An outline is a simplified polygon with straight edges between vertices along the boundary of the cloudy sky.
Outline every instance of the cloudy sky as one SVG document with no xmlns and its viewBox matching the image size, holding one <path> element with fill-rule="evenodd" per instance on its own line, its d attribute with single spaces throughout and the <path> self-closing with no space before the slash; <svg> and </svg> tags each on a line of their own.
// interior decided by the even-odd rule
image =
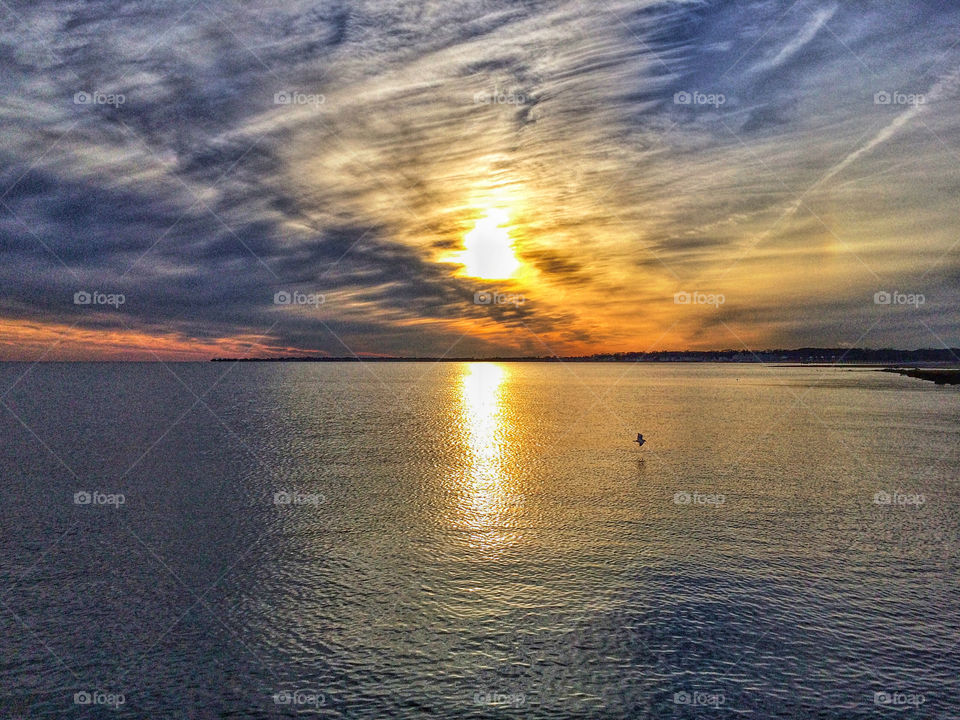
<svg viewBox="0 0 960 720">
<path fill-rule="evenodd" d="M 234 1 L 4 0 L 0 3 L 0 359 L 200 359 L 224 355 L 329 354 L 467 355 L 580 353 L 655 349 L 826 346 L 959 346 L 960 254 L 960 6 L 932 0 L 882 1 L 423 0 Z M 506 278 L 467 259 L 471 231 L 482 240 L 471 252 L 505 252 L 517 265 Z"/>
</svg>

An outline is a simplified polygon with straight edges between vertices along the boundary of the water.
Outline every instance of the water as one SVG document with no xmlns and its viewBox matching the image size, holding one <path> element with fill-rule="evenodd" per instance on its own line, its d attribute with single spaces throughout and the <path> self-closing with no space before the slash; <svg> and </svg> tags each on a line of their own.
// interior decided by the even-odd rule
<svg viewBox="0 0 960 720">
<path fill-rule="evenodd" d="M 955 389 L 868 370 L 699 365 L 535 364 L 94 364 L 0 365 L 0 490 L 3 534 L 0 576 L 0 701 L 5 717 L 251 718 L 309 716 L 355 718 L 669 718 L 730 716 L 827 718 L 956 717 L 960 712 L 960 605 L 957 592 L 960 396 Z M 75 504 L 75 492 L 91 492 L 90 504 Z M 638 431 L 649 439 L 641 452 L 632 441 Z M 86 691 L 92 704 L 75 704 L 74 695 Z"/>
</svg>

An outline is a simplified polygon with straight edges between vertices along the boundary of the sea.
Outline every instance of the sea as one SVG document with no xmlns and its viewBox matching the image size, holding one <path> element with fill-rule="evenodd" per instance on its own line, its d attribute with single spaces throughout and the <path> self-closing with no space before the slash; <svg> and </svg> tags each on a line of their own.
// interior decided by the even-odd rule
<svg viewBox="0 0 960 720">
<path fill-rule="evenodd" d="M 0 363 L 0 719 L 12 718 L 807 718 L 960 718 L 960 390 L 866 368 L 692 363 L 267 363 Z"/>
</svg>

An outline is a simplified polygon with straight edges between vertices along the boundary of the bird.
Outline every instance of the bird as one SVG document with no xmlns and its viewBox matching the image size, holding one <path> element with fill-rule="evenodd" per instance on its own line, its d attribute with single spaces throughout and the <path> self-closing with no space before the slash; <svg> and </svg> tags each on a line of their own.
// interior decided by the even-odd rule
<svg viewBox="0 0 960 720">
<path fill-rule="evenodd" d="M 645 442 L 645 440 L 642 434 L 638 433 L 637 436 L 636 440 L 634 442 L 638 443 L 638 446 L 642 446 Z"/>
</svg>

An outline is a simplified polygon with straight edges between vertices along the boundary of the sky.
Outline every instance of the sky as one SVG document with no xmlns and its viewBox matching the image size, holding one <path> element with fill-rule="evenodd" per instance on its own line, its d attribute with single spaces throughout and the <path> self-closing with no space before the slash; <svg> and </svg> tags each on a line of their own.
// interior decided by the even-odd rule
<svg viewBox="0 0 960 720">
<path fill-rule="evenodd" d="M 332 0 L 325 2 L 3 0 L 0 4 L 0 360 L 201 360 L 216 356 L 335 355 L 467 356 L 588 354 L 595 352 L 819 346 L 960 347 L 960 223 L 960 6 L 935 0 L 749 1 Z"/>
</svg>

